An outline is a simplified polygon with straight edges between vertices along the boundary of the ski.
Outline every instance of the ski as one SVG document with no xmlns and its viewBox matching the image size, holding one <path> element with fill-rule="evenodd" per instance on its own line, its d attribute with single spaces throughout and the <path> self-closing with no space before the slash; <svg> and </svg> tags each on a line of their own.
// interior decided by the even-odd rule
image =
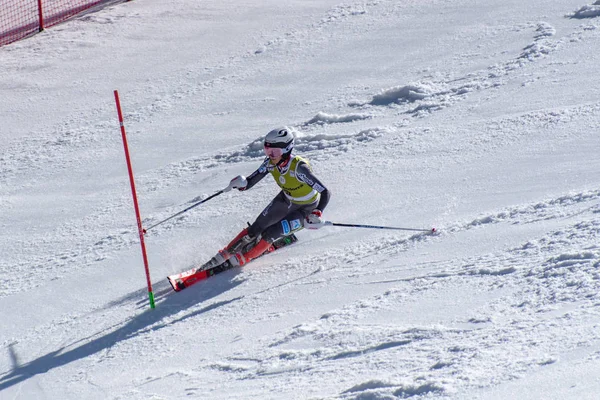
<svg viewBox="0 0 600 400">
<path fill-rule="evenodd" d="M 178 274 L 171 275 L 167 277 L 170 284 L 175 291 L 178 292 L 196 283 L 209 278 L 234 267 L 228 260 L 217 266 L 208 269 L 202 270 L 196 267 Z M 272 244 L 261 256 L 272 252 L 278 249 L 289 245 L 296 242 L 299 239 L 293 234 L 279 239 Z"/>
</svg>

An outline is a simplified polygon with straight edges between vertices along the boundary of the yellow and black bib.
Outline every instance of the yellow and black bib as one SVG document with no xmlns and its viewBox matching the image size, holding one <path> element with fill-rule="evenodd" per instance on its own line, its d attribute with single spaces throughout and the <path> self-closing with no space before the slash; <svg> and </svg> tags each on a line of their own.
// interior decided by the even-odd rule
<svg viewBox="0 0 600 400">
<path fill-rule="evenodd" d="M 304 163 L 311 169 L 310 165 L 307 160 L 304 159 L 299 156 L 294 156 L 283 169 L 273 166 L 273 168 L 269 168 L 270 172 L 277 183 L 291 202 L 297 204 L 309 204 L 318 200 L 320 193 L 308 184 L 298 179 L 296 170 L 300 162 Z"/>
</svg>

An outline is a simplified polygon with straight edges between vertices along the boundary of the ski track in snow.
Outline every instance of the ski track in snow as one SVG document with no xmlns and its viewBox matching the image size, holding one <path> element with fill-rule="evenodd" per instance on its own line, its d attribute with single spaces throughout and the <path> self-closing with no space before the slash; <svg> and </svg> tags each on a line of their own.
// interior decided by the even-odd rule
<svg viewBox="0 0 600 400">
<path fill-rule="evenodd" d="M 330 114 L 321 111 L 311 119 L 298 125 L 298 151 L 315 160 L 326 160 L 382 137 L 402 137 L 410 134 L 409 121 L 403 119 L 394 126 L 368 128 L 353 134 L 333 135 L 312 132 L 321 125 L 376 119 L 382 113 L 373 109 L 392 107 L 391 112 L 423 117 L 434 111 L 448 107 L 473 92 L 498 87 L 513 72 L 540 58 L 545 57 L 581 35 L 585 28 L 578 27 L 573 33 L 555 40 L 555 29 L 544 21 L 521 28 L 533 30 L 533 41 L 515 59 L 452 80 L 423 82 L 385 89 L 373 96 L 372 100 L 363 103 L 355 102 L 347 105 L 363 109 L 362 113 Z M 122 182 L 106 198 L 108 203 L 95 210 L 81 222 L 69 222 L 57 229 L 55 234 L 43 234 L 51 238 L 77 232 L 78 237 L 85 232 L 74 248 L 56 249 L 57 243 L 52 239 L 39 238 L 35 245 L 37 256 L 30 255 L 25 259 L 3 259 L 0 268 L 10 276 L 0 287 L 0 296 L 35 287 L 39 271 L 64 274 L 74 267 L 82 268 L 110 256 L 112 252 L 135 245 L 137 233 L 127 225 L 116 226 L 107 216 L 111 214 L 125 214 L 130 207 L 130 200 L 126 193 L 126 182 Z M 18 181 L 22 176 L 43 173 L 44 163 L 59 159 L 64 169 L 73 169 L 80 160 L 72 155 L 91 144 L 96 149 L 94 153 L 111 151 L 121 144 L 96 133 L 115 130 L 115 122 L 111 120 L 100 121 L 86 127 L 80 119 L 66 122 L 57 127 L 52 134 L 32 138 L 15 145 L 0 157 L 4 167 L 0 175 L 0 180 L 5 183 Z M 197 173 L 211 169 L 242 162 L 259 161 L 262 157 L 261 139 L 257 139 L 240 149 L 186 160 L 137 176 L 140 196 L 151 198 L 159 190 L 169 190 L 174 181 L 181 187 L 189 184 Z M 573 118 L 600 114 L 600 103 L 588 105 L 579 105 L 568 109 L 540 111 L 516 117 L 515 127 L 525 122 L 539 123 L 567 122 Z M 173 94 L 161 99 L 158 103 L 126 114 L 128 123 L 144 120 L 161 113 L 175 102 L 197 94 L 200 89 L 190 89 L 188 84 L 186 89 L 174 89 Z M 322 24 L 365 14 L 365 9 L 348 6 L 341 6 L 333 9 Z M 181 209 L 185 204 L 165 208 L 158 216 L 145 218 L 146 226 Z M 498 121 L 498 127 L 503 133 L 514 132 L 504 139 L 505 144 L 517 135 L 520 129 L 511 129 L 510 121 Z M 201 84 L 201 86 L 212 86 L 231 79 L 222 76 Z M 21 248 L 31 247 L 30 238 L 15 244 Z M 498 146 L 498 135 L 492 132 L 487 137 Z M 402 140 L 399 151 L 407 152 L 406 141 Z M 109 236 L 97 236 L 100 231 L 113 231 Z M 18 278 L 22 283 L 17 287 L 10 283 Z M 487 139 L 479 137 L 479 147 Z M 408 145 L 408 151 L 420 151 Z M 177 221 L 182 222 L 189 216 L 183 216 Z M 101 114 L 99 109 L 91 114 Z M 5 202 L 13 204 L 9 197 Z"/>
<path fill-rule="evenodd" d="M 466 76 L 444 81 L 421 82 L 384 89 L 367 102 L 353 102 L 348 105 L 352 107 L 371 106 L 385 106 L 410 104 L 405 113 L 421 116 L 430 112 L 450 106 L 471 92 L 497 87 L 503 84 L 501 78 L 537 59 L 546 56 L 580 35 L 586 28 L 580 28 L 570 35 L 554 41 L 555 29 L 544 21 L 520 29 L 528 28 L 534 30 L 534 40 L 517 58 L 500 65 L 493 65 L 482 71 L 476 71 Z M 83 147 L 95 146 L 95 150 L 112 151 L 122 146 L 109 135 L 100 135 L 96 133 L 114 131 L 116 123 L 111 114 L 111 119 L 100 121 L 87 126 L 83 121 L 90 120 L 88 116 L 67 121 L 54 128 L 51 134 L 42 135 L 38 134 L 27 140 L 13 144 L 0 158 L 3 168 L 0 178 L 4 183 L 43 170 L 45 163 L 60 159 L 64 169 L 74 167 L 78 157 L 68 156 L 76 153 Z M 200 90 L 190 90 L 190 80 L 185 81 L 186 90 L 177 88 L 153 104 L 131 111 L 125 111 L 126 123 L 133 123 L 148 119 L 163 112 L 167 109 L 189 97 L 197 95 Z M 321 112 L 300 126 L 346 122 L 374 118 L 371 113 L 331 114 Z M 353 15 L 364 14 L 364 10 L 355 10 L 353 6 L 340 6 L 333 9 L 326 21 L 333 21 Z M 214 156 L 231 161 L 244 156 L 260 155 L 259 140 L 249 145 L 251 151 L 234 152 L 230 154 Z M 231 81 L 236 75 L 217 77 L 206 82 L 200 79 L 200 87 L 212 87 L 216 84 Z M 106 104 L 103 108 L 92 110 L 91 115 L 103 115 L 109 107 L 112 115 L 112 104 Z M 239 61 L 233 60 L 229 66 L 220 66 L 219 70 L 229 68 Z M 185 166 L 181 166 L 183 171 L 176 170 L 174 173 L 185 171 Z"/>
<path fill-rule="evenodd" d="M 363 398 L 367 395 L 409 397 L 419 394 L 452 394 L 471 386 L 499 384 L 499 379 L 509 380 L 517 378 L 532 368 L 539 368 L 558 361 L 551 355 L 579 347 L 597 344 L 600 338 L 596 324 L 581 330 L 582 323 L 592 315 L 598 315 L 600 279 L 600 248 L 597 244 L 600 222 L 576 223 L 563 230 L 549 233 L 538 240 L 504 252 L 421 267 L 435 272 L 398 279 L 398 286 L 371 298 L 362 299 L 339 310 L 331 310 L 314 321 L 308 321 L 268 340 L 260 346 L 261 358 L 253 348 L 254 360 L 248 360 L 243 353 L 230 357 L 228 361 L 206 367 L 229 373 L 237 379 L 266 379 L 270 376 L 285 374 L 292 387 L 308 387 L 310 379 L 333 377 L 339 369 L 338 363 L 346 363 L 344 371 L 371 371 L 362 384 L 351 387 L 339 394 L 339 398 Z M 400 309 L 418 306 L 420 301 L 426 303 L 429 295 L 448 287 L 467 286 L 485 301 L 467 311 L 464 318 L 436 327 L 409 326 L 405 323 L 394 323 L 394 314 Z M 545 210 L 567 199 L 532 206 L 531 210 L 543 210 L 529 215 L 532 219 L 545 218 Z M 573 241 L 577 241 L 583 250 L 579 253 L 562 253 L 560 248 L 571 248 Z M 557 342 L 553 339 L 564 334 L 564 330 L 572 331 L 567 335 L 571 340 Z M 387 355 L 377 354 L 378 364 L 372 364 L 369 355 L 376 352 Z M 466 227 L 479 227 L 482 221 L 474 221 Z M 599 213 L 600 209 L 596 206 L 588 212 Z M 524 211 L 514 210 L 513 218 Z M 404 382 L 396 377 L 408 375 Z M 333 280 L 345 279 L 338 274 Z M 495 223 L 491 217 L 484 223 Z M 387 381 L 374 378 L 387 376 Z M 511 343 L 510 349 L 505 348 L 505 343 Z M 540 312 L 546 316 L 540 322 Z M 489 376 L 484 371 L 493 371 Z"/>
<path fill-rule="evenodd" d="M 526 27 L 534 30 L 534 39 L 532 43 L 524 48 L 517 57 L 502 64 L 492 65 L 484 70 L 472 72 L 465 76 L 448 80 L 436 81 L 423 81 L 381 90 L 381 92 L 373 95 L 371 100 L 364 102 L 356 101 L 350 102 L 348 106 L 367 110 L 377 106 L 384 106 L 397 108 L 404 114 L 419 117 L 425 116 L 432 112 L 446 108 L 463 99 L 470 94 L 475 92 L 497 88 L 507 83 L 506 80 L 515 72 L 526 67 L 528 63 L 549 55 L 571 41 L 581 36 L 581 29 L 568 36 L 557 40 L 553 38 L 555 34 L 555 28 L 545 22 L 540 22 Z M 334 122 L 369 118 L 367 114 L 349 114 L 349 116 L 337 115 L 333 118 L 319 118 L 319 114 L 307 123 L 324 120 L 330 122 Z"/>
<path fill-rule="evenodd" d="M 598 222 L 574 223 L 564 230 L 549 233 L 538 240 L 504 252 L 420 267 L 434 272 L 398 279 L 397 286 L 371 298 L 364 298 L 337 310 L 331 310 L 314 321 L 308 321 L 263 342 L 249 353 L 234 354 L 217 363 L 212 360 L 205 367 L 207 373 L 217 371 L 241 380 L 261 380 L 283 375 L 292 387 L 308 387 L 315 376 L 325 379 L 339 370 L 338 362 L 347 364 L 345 371 L 371 371 L 372 378 L 365 377 L 362 384 L 353 386 L 339 394 L 339 398 L 361 398 L 366 395 L 407 397 L 425 393 L 452 394 L 473 384 L 499 384 L 498 375 L 507 380 L 517 378 L 532 368 L 539 368 L 557 361 L 553 354 L 584 345 L 592 345 L 600 339 L 596 325 L 581 331 L 579 322 L 598 312 L 600 277 L 600 249 L 596 243 L 600 228 Z M 393 316 L 397 311 L 427 301 L 428 294 L 442 291 L 445 286 L 468 286 L 484 299 L 491 299 L 468 311 L 464 318 L 438 327 L 409 326 L 394 322 Z M 534 220 L 547 218 L 546 211 L 565 201 L 573 205 L 579 204 L 580 195 L 531 206 L 529 217 Z M 570 248 L 573 241 L 578 241 L 584 250 L 578 254 L 561 253 L 561 248 Z M 475 229 L 483 224 L 498 223 L 493 217 L 466 224 L 464 229 Z M 361 274 L 341 275 L 331 275 L 332 280 L 362 281 Z M 571 340 L 558 343 L 553 338 L 565 329 L 571 329 Z M 508 214 L 499 214 L 498 220 L 515 219 L 525 211 L 515 210 Z M 319 265 L 323 260 L 310 259 L 304 265 Z M 368 356 L 377 352 L 378 363 L 373 365 Z M 290 266 L 294 270 L 302 270 L 302 264 Z M 504 343 L 515 343 L 508 352 Z M 599 213 L 598 206 L 585 212 Z M 355 273 L 361 269 L 356 264 L 351 271 Z M 315 279 L 323 270 L 307 277 Z M 396 378 L 408 374 L 406 382 Z M 400 274 L 390 269 L 381 273 Z M 481 371 L 495 371 L 489 377 Z M 559 212 L 558 218 L 571 218 Z M 540 324 L 539 313 L 546 315 Z M 376 260 L 379 265 L 386 260 Z M 227 313 L 234 309 L 220 310 Z M 549 354 L 540 358 L 539 353 Z"/>
<path fill-rule="evenodd" d="M 392 287 L 370 298 L 363 298 L 267 339 L 252 349 L 253 359 L 249 361 L 244 353 L 230 355 L 218 362 L 211 360 L 192 374 L 192 378 L 216 370 L 234 379 L 259 380 L 286 374 L 293 387 L 306 387 L 314 376 L 326 377 L 338 370 L 338 363 L 348 364 L 347 370 L 372 371 L 372 378 L 365 377 L 363 383 L 349 388 L 335 398 L 353 399 L 366 394 L 400 396 L 430 393 L 450 394 L 469 386 L 470 382 L 496 384 L 498 374 L 512 380 L 530 369 L 554 363 L 556 359 L 551 355 L 586 343 L 591 345 L 600 338 L 595 325 L 581 333 L 579 323 L 573 324 L 572 340 L 556 343 L 553 339 L 557 329 L 569 329 L 568 320 L 577 321 L 598 312 L 600 281 L 600 248 L 597 244 L 600 228 L 599 221 L 582 219 L 600 213 L 598 202 L 600 191 L 565 196 L 544 202 L 514 208 L 464 223 L 443 227 L 439 235 L 417 234 L 408 238 L 394 235 L 385 241 L 377 240 L 301 260 L 290 259 L 284 266 L 272 265 L 268 272 L 256 270 L 242 273 L 243 278 L 233 285 L 258 277 L 285 276 L 285 271 L 308 272 L 297 279 L 245 297 L 245 301 L 262 302 L 266 296 L 307 284 L 326 285 L 341 281 L 348 285 L 369 280 L 375 285 L 385 284 Z M 101 363 L 117 348 L 121 356 L 129 351 L 128 340 L 143 336 L 143 347 L 136 341 L 136 352 L 155 352 L 157 348 L 168 348 L 168 339 L 155 334 L 163 328 L 203 314 L 212 325 L 236 310 L 239 297 L 220 302 L 203 302 L 189 295 L 177 312 L 164 311 L 98 331 L 99 336 L 70 342 L 62 339 L 63 350 L 58 362 L 89 356 Z M 491 224 L 529 224 L 550 219 L 576 220 L 567 227 L 503 252 L 417 266 L 423 273 L 409 272 L 390 263 L 400 253 L 410 251 L 429 241 L 444 240 L 445 236 L 474 229 L 482 229 Z M 427 302 L 427 296 L 449 286 L 471 287 L 484 301 L 462 318 L 435 328 L 393 322 L 396 310 Z M 145 302 L 136 302 L 142 296 L 142 290 L 90 314 L 65 316 L 64 320 L 38 327 L 27 336 L 9 339 L 3 345 L 11 347 L 35 338 L 42 332 L 47 335 L 73 324 L 90 324 L 101 327 L 106 313 L 120 313 L 124 319 L 131 307 L 146 308 Z M 393 371 L 410 371 L 408 377 L 419 377 L 415 380 L 399 381 Z M 488 362 L 494 362 L 494 372 L 490 377 L 482 376 Z M 572 248 L 574 241 L 583 250 L 579 253 L 562 252 L 561 248 Z M 507 353 L 502 344 L 507 342 L 520 344 Z M 371 365 L 369 356 L 378 352 L 378 365 Z M 166 299 L 158 296 L 158 310 L 164 310 Z M 36 363 L 24 364 L 21 368 L 29 374 Z M 212 295 L 206 286 L 203 290 L 208 301 Z M 539 324 L 539 313 L 548 316 Z M 539 358 L 540 349 L 549 356 Z M 7 378 L 19 377 L 18 370 Z M 321 265 L 316 271 L 311 271 L 313 265 Z M 539 339 L 530 344 L 531 336 Z"/>
<path fill-rule="evenodd" d="M 148 355 L 148 363 L 161 358 L 169 349 L 169 336 L 159 335 L 163 328 L 201 315 L 214 325 L 226 320 L 240 301 L 259 302 L 265 297 L 303 285 L 324 285 L 338 280 L 349 286 L 367 279 L 374 285 L 385 285 L 390 288 L 324 313 L 320 317 L 264 338 L 249 351 L 226 355 L 221 360 L 209 359 L 194 369 L 171 372 L 139 382 L 139 388 L 174 379 L 181 383 L 178 394 L 191 396 L 203 393 L 197 385 L 202 374 L 218 373 L 226 380 L 267 381 L 274 377 L 296 388 L 310 389 L 311 380 L 333 378 L 341 362 L 347 366 L 343 371 L 372 371 L 371 376 L 348 377 L 363 380 L 330 397 L 340 399 L 383 399 L 454 395 L 469 388 L 497 384 L 558 361 L 555 355 L 578 347 L 597 345 L 600 340 L 599 326 L 584 326 L 590 315 L 600 315 L 599 189 L 496 210 L 466 221 L 448 221 L 438 228 L 440 234 L 389 235 L 347 244 L 345 248 L 268 267 L 270 271 L 250 270 L 236 273 L 231 289 L 249 280 L 294 271 L 296 277 L 252 294 L 214 302 L 209 292 L 201 302 L 182 293 L 178 312 L 164 311 L 129 321 L 127 315 L 146 306 L 142 289 L 84 315 L 64 315 L 64 320 L 37 327 L 20 338 L 4 338 L 2 345 L 11 351 L 15 371 L 0 374 L 0 386 L 22 374 L 41 373 L 45 365 L 38 360 L 17 360 L 19 343 L 34 342 L 39 335 L 56 336 L 40 353 L 54 352 L 57 366 L 85 357 L 98 366 L 114 357 L 126 357 L 129 352 Z M 400 137 L 399 153 L 425 151 L 407 146 L 412 134 L 411 117 L 425 118 L 434 112 L 452 106 L 473 93 L 497 88 L 507 83 L 512 74 L 582 38 L 588 28 L 580 26 L 574 32 L 557 39 L 554 27 L 541 21 L 523 28 L 533 30 L 533 41 L 510 60 L 457 78 L 410 83 L 381 90 L 366 101 L 354 101 L 345 105 L 353 111 L 322 111 L 293 127 L 298 131 L 298 151 L 315 160 L 328 160 L 344 152 L 361 150 L 384 137 Z M 42 275 L 58 278 L 73 268 L 85 268 L 137 243 L 137 234 L 129 224 L 113 221 L 110 216 L 129 213 L 130 199 L 126 194 L 127 182 L 122 182 L 106 196 L 109 200 L 79 222 L 64 222 L 35 245 L 37 256 L 30 256 L 31 241 L 21 238 L 13 244 L 29 256 L 1 260 L 0 269 L 5 277 L 0 284 L 0 298 L 36 287 Z M 12 147 L 1 156 L 0 181 L 5 187 L 27 175 L 43 173 L 45 165 L 63 159 L 61 168 L 73 168 L 86 161 L 72 156 L 82 149 L 95 145 L 100 153 L 113 151 L 117 145 L 95 132 L 115 130 L 115 121 L 105 120 L 82 126 L 82 120 L 67 121 L 46 135 L 36 135 Z M 500 224 L 521 225 L 560 220 L 569 222 L 564 227 L 510 249 L 469 258 L 419 264 L 408 271 L 394 263 L 398 255 L 455 235 Z M 243 147 L 176 162 L 138 176 L 140 196 L 155 197 L 157 191 L 188 185 L 199 172 L 261 160 L 262 146 L 259 138 Z M 434 326 L 422 326 L 416 323 L 396 323 L 390 316 L 449 287 L 469 287 L 480 305 L 464 312 L 464 317 Z M 555 110 L 544 110 L 500 118 L 485 136 L 470 144 L 475 148 L 492 139 L 497 147 L 520 136 L 517 126 L 568 123 L 571 119 L 600 114 L 600 102 Z M 173 105 L 201 92 L 202 88 L 233 82 L 241 77 L 224 75 L 191 88 L 182 86 L 155 103 L 126 115 L 130 123 L 159 115 Z M 323 126 L 335 124 L 373 123 L 386 114 L 400 116 L 395 126 L 377 126 L 346 134 L 317 133 Z M 364 15 L 377 1 L 362 5 L 334 7 L 315 28 Z M 77 324 L 99 325 L 98 334 L 86 339 L 57 334 Z M 150 225 L 197 200 L 154 210 L 144 222 Z M 600 16 L 599 1 L 570 14 L 569 18 L 586 19 Z M 156 286 L 158 307 L 173 305 L 164 282 Z M 123 323 L 102 328 L 105 313 L 121 316 Z M 256 56 L 285 43 L 279 37 L 256 50 Z M 74 247 L 59 248 L 62 236 L 81 236 Z M 14 208 L 17 185 L 0 204 Z M 513 132 L 499 142 L 493 131 Z M 179 224 L 202 217 L 185 216 L 174 223 Z M 159 227 L 152 235 L 161 235 L 173 227 Z M 71 379 L 87 381 L 84 373 Z M 569 251 L 576 242 L 581 251 Z M 377 353 L 377 364 L 369 357 Z M 257 318 L 281 317 L 277 314 Z M 199 213 L 210 216 L 213 210 Z"/>
</svg>

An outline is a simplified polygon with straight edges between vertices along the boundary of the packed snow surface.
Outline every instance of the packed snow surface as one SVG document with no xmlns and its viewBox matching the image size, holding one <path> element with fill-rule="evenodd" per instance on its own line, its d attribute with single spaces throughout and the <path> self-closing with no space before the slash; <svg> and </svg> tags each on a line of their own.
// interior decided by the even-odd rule
<svg viewBox="0 0 600 400">
<path fill-rule="evenodd" d="M 352 399 L 356 400 L 427 399 L 598 399 L 600 381 L 600 4 L 576 0 L 506 0 L 246 1 L 138 0 L 124 3 L 114 2 L 25 40 L 0 48 L 0 248 L 0 399 Z M 248 192 L 227 192 L 147 232 L 146 243 L 156 308 L 151 310 L 113 91 L 121 97 L 143 223 L 146 228 L 223 189 L 236 174 L 250 175 L 263 160 L 262 137 L 276 126 L 287 125 L 297 134 L 296 153 L 309 159 L 316 174 L 333 193 L 323 217 L 334 222 L 424 229 L 437 228 L 437 233 L 331 227 L 298 233 L 299 242 L 236 270 L 231 270 L 175 294 L 164 277 L 207 260 L 259 214 L 279 190 L 270 176 Z"/>
</svg>

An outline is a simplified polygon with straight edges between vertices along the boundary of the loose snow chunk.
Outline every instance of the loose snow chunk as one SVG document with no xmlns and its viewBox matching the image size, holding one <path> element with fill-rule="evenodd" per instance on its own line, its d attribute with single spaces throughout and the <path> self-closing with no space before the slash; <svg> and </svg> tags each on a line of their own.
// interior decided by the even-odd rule
<svg viewBox="0 0 600 400">
<path fill-rule="evenodd" d="M 416 396 L 426 395 L 434 393 L 437 394 L 441 394 L 445 391 L 444 387 L 435 383 L 427 383 L 419 385 L 410 385 L 404 386 L 394 392 L 393 394 L 398 397 L 402 398 L 406 398 Z"/>
<path fill-rule="evenodd" d="M 574 18 L 582 19 L 587 18 L 594 18 L 600 16 L 600 1 L 596 1 L 593 5 L 587 5 L 582 7 L 576 12 L 570 17 Z"/>
<path fill-rule="evenodd" d="M 366 114 L 348 114 L 344 115 L 328 114 L 323 112 L 319 112 L 311 119 L 306 123 L 307 125 L 314 124 L 322 124 L 337 123 L 352 122 L 358 120 L 363 120 L 371 118 L 371 116 Z"/>
<path fill-rule="evenodd" d="M 343 392 L 345 393 L 349 393 L 362 392 L 367 390 L 393 387 L 398 386 L 395 384 L 378 380 L 371 380 L 366 382 L 356 385 L 349 389 Z"/>
<path fill-rule="evenodd" d="M 535 38 L 538 39 L 545 37 L 555 36 L 554 35 L 556 34 L 556 29 L 551 25 L 545 22 L 540 22 L 537 27 L 536 32 Z"/>
<path fill-rule="evenodd" d="M 414 102 L 415 101 L 424 99 L 430 95 L 430 91 L 428 87 L 413 85 L 407 85 L 405 86 L 400 86 L 391 88 L 383 91 L 379 94 L 375 95 L 370 103 L 372 105 L 388 105 L 394 103 Z"/>
</svg>

